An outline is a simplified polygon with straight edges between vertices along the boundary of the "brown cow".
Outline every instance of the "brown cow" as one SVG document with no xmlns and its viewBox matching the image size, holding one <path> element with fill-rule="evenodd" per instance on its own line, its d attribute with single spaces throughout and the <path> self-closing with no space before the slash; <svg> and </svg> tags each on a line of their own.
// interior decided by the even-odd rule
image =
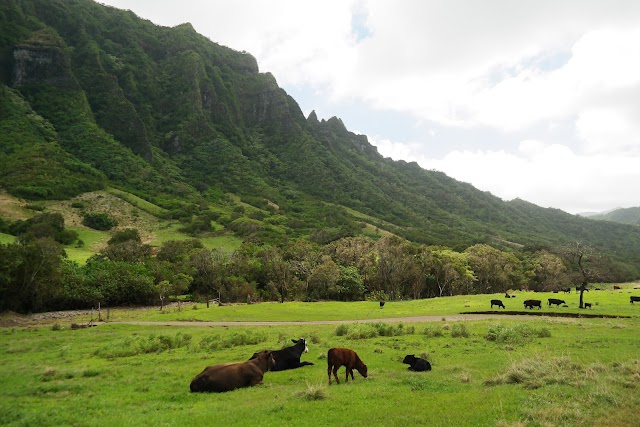
<svg viewBox="0 0 640 427">
<path fill-rule="evenodd" d="M 327 358 L 328 360 L 328 370 L 327 368 L 329 384 L 331 384 L 331 373 L 333 368 L 333 375 L 337 383 L 339 384 L 339 380 L 337 374 L 338 369 L 342 366 L 346 366 L 346 382 L 348 382 L 349 374 L 354 381 L 353 371 L 354 367 L 363 377 L 367 378 L 367 366 L 364 364 L 355 351 L 344 348 L 331 348 L 328 352 Z"/>
<path fill-rule="evenodd" d="M 253 386 L 262 383 L 264 373 L 275 365 L 275 361 L 270 351 L 265 350 L 258 354 L 256 358 L 245 362 L 229 363 L 220 364 L 206 367 L 203 372 L 196 376 L 192 381 L 189 389 L 193 392 L 224 392 L 234 390 L 240 388 Z"/>
</svg>

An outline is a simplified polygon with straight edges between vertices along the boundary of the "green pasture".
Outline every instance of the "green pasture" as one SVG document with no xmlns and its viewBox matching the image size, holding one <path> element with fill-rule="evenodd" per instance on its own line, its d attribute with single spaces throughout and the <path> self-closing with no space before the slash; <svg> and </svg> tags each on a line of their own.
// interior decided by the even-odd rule
<svg viewBox="0 0 640 427">
<path fill-rule="evenodd" d="M 220 248 L 228 252 L 234 251 L 240 247 L 242 243 L 242 240 L 232 235 L 219 235 L 221 236 L 198 237 L 198 238 L 207 249 L 216 249 Z M 155 238 L 150 242 L 151 245 L 160 247 L 164 242 L 172 240 L 184 240 L 194 238 L 177 230 L 182 226 L 180 224 L 174 223 L 170 225 L 154 231 Z"/>
<path fill-rule="evenodd" d="M 42 327 L 0 329 L 0 425 L 13 426 L 205 426 L 504 426 L 636 426 L 640 401 L 639 319 L 547 319 L 530 321 L 495 321 L 370 324 L 275 326 L 256 327 L 144 326 L 107 324 L 73 331 L 68 324 Z M 206 365 L 245 360 L 255 351 L 289 345 L 292 338 L 306 337 L 310 351 L 301 358 L 316 364 L 291 371 L 266 372 L 263 385 L 221 394 L 190 394 L 189 383 Z M 326 351 L 332 347 L 354 348 L 369 368 L 369 378 L 363 378 L 356 372 L 354 381 L 344 382 L 344 367 L 339 372 L 341 384 L 327 385 Z M 433 366 L 432 372 L 412 373 L 400 361 L 408 353 L 428 358 Z"/>
<path fill-rule="evenodd" d="M 0 233 L 0 244 L 10 244 L 15 242 L 15 236 L 3 233 Z"/>
<path fill-rule="evenodd" d="M 65 246 L 65 251 L 69 259 L 84 265 L 85 261 L 95 254 L 104 246 L 111 236 L 108 232 L 95 230 L 84 227 L 68 227 L 72 230 L 76 231 L 78 234 L 78 240 L 82 240 L 84 243 L 82 247 L 77 247 L 77 243 Z"/>
<path fill-rule="evenodd" d="M 501 299 L 507 309 L 500 309 L 494 306 L 493 310 L 507 313 L 511 311 L 524 311 L 523 300 L 528 299 L 540 299 L 543 304 L 542 310 L 534 309 L 535 313 L 541 312 L 546 314 L 565 313 L 617 316 L 640 316 L 640 304 L 630 304 L 629 295 L 640 295 L 640 289 L 634 289 L 639 283 L 618 284 L 623 289 L 613 290 L 613 284 L 593 285 L 603 290 L 585 292 L 584 301 L 592 303 L 592 309 L 579 309 L 579 295 L 574 292 L 569 294 L 546 292 L 511 292 L 517 297 L 509 299 L 504 299 L 504 294 L 482 295 L 466 295 L 405 301 L 388 301 L 381 310 L 377 301 L 344 302 L 329 301 L 325 302 L 287 302 L 283 304 L 274 302 L 251 304 L 211 305 L 208 309 L 204 303 L 183 303 L 179 312 L 178 307 L 172 307 L 163 311 L 157 310 L 118 309 L 110 310 L 110 320 L 116 321 L 132 319 L 150 321 L 285 321 L 362 320 L 381 319 L 416 316 L 444 316 L 458 314 L 462 312 L 475 312 L 490 311 L 490 299 Z M 548 307 L 547 298 L 565 299 L 567 307 Z"/>
</svg>

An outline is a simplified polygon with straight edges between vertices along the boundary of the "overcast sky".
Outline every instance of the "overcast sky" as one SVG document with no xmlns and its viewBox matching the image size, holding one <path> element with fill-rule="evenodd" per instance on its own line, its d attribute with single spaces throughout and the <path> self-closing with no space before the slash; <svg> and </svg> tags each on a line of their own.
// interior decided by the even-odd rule
<svg viewBox="0 0 640 427">
<path fill-rule="evenodd" d="M 172 26 L 189 21 L 198 32 L 218 43 L 256 56 L 261 72 L 272 72 L 281 87 L 296 99 L 306 116 L 314 109 L 320 119 L 339 116 L 350 131 L 366 135 L 383 156 L 416 162 L 424 168 L 438 170 L 506 200 L 521 198 L 544 207 L 554 207 L 573 213 L 640 206 L 640 1 L 544 0 L 440 0 L 322 0 L 202 0 L 102 0 L 106 4 L 129 10 L 159 25 Z"/>
</svg>

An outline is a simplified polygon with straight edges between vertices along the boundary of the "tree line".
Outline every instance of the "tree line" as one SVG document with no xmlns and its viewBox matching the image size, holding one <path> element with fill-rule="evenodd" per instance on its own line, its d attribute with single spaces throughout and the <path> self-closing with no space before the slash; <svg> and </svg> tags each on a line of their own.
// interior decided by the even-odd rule
<svg viewBox="0 0 640 427">
<path fill-rule="evenodd" d="M 553 250 L 541 248 L 504 251 L 485 244 L 476 244 L 460 252 L 447 247 L 412 243 L 391 234 L 376 240 L 368 237 L 344 237 L 324 245 L 302 239 L 292 240 L 280 246 L 247 242 L 234 252 L 205 248 L 198 239 L 167 241 L 157 248 L 143 243 L 136 228 L 116 231 L 103 250 L 93 256 L 83 265 L 67 260 L 64 248 L 74 234 L 64 230 L 64 219 L 58 214 L 42 214 L 29 220 L 0 225 L 1 231 L 17 233 L 16 242 L 0 245 L 0 310 L 26 312 L 122 305 L 164 304 L 171 297 L 188 294 L 197 301 L 218 298 L 223 302 L 354 300 L 392 300 L 428 298 L 462 294 L 494 293 L 517 289 L 548 291 L 591 281 L 622 280 L 614 275 L 611 261 L 592 252 L 583 252 L 576 264 L 576 252 L 563 248 Z"/>
</svg>

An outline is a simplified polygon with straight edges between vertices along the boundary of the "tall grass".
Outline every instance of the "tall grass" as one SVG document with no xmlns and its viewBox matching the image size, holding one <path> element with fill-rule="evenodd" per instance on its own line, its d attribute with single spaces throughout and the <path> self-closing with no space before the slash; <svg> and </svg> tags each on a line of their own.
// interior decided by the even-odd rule
<svg viewBox="0 0 640 427">
<path fill-rule="evenodd" d="M 378 322 L 376 323 L 354 324 L 350 325 L 342 324 L 337 327 L 335 331 L 336 336 L 345 336 L 350 340 L 357 340 L 373 338 L 383 336 L 388 337 L 395 336 L 410 335 L 415 334 L 415 326 L 411 326 L 405 327 L 405 325 L 401 323 L 395 324 Z"/>
<path fill-rule="evenodd" d="M 486 340 L 498 343 L 517 344 L 521 344 L 532 338 L 543 338 L 550 337 L 551 333 L 548 327 L 544 326 L 535 327 L 526 323 L 508 324 L 498 324 L 490 325 L 486 334 L 484 335 Z"/>
</svg>

